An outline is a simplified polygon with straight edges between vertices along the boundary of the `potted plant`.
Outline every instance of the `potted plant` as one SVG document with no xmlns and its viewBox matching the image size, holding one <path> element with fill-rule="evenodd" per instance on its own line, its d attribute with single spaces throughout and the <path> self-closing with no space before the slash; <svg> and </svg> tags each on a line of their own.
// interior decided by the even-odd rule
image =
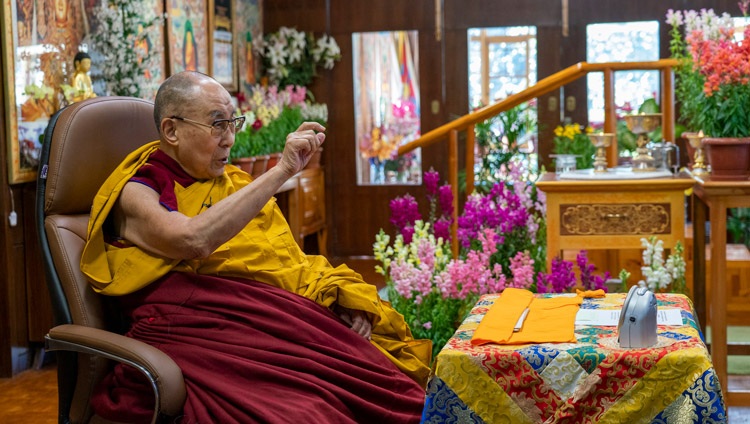
<svg viewBox="0 0 750 424">
<path fill-rule="evenodd" d="M 747 117 L 750 112 L 750 69 L 748 65 L 750 61 L 750 26 L 744 28 L 744 42 L 734 40 L 734 23 L 727 13 L 717 16 L 712 9 L 697 11 L 675 11 L 670 9 L 667 14 L 667 22 L 672 25 L 670 48 L 672 56 L 681 62 L 675 71 L 676 77 L 675 95 L 680 103 L 680 118 L 692 131 L 702 130 L 707 137 L 703 139 L 713 179 L 747 179 L 750 174 L 750 121 Z M 738 4 L 746 17 L 750 0 L 743 0 Z M 684 24 L 685 39 L 680 31 Z"/>
<path fill-rule="evenodd" d="M 242 167 L 252 168 L 250 172 L 256 177 L 275 164 L 284 148 L 287 134 L 295 131 L 303 122 L 312 120 L 325 125 L 327 118 L 327 108 L 325 104 L 317 104 L 307 100 L 307 90 L 303 87 L 290 85 L 281 90 L 274 86 L 268 87 L 256 85 L 248 99 L 240 98 L 241 113 L 245 115 L 247 124 L 236 136 L 234 144 L 230 152 L 230 161 Z"/>
<path fill-rule="evenodd" d="M 589 125 L 585 127 L 576 123 L 557 126 L 554 131 L 555 136 L 553 140 L 553 152 L 558 155 L 574 155 L 576 158 L 576 169 L 582 169 L 593 168 L 594 156 L 596 149 L 587 135 L 594 131 Z"/>
<path fill-rule="evenodd" d="M 340 49 L 333 37 L 325 34 L 316 39 L 312 32 L 305 33 L 292 28 L 282 26 L 277 32 L 267 34 L 262 41 L 256 47 L 263 61 L 264 69 L 270 83 L 282 87 L 289 85 L 308 86 L 317 74 L 317 69 L 321 66 L 327 69 L 332 69 L 335 62 L 341 59 Z"/>
</svg>

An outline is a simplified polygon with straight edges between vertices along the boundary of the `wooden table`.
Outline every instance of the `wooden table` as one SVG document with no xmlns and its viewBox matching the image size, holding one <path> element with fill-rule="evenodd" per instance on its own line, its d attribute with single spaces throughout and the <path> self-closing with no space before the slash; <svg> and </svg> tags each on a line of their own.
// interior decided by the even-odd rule
<svg viewBox="0 0 750 424">
<path fill-rule="evenodd" d="M 728 208 L 750 207 L 750 181 L 713 181 L 709 176 L 704 178 L 694 177 L 693 227 L 694 237 L 693 259 L 694 273 L 694 295 L 696 311 L 701 326 L 705 332 L 706 314 L 705 288 L 706 284 L 706 262 L 704 245 L 706 241 L 705 226 L 707 214 L 710 222 L 711 248 L 711 303 L 708 309 L 711 321 L 711 340 L 710 349 L 717 376 L 727 396 L 727 404 L 732 405 L 750 405 L 750 392 L 732 392 L 728 390 L 727 363 L 728 348 L 727 339 L 727 312 L 725 307 L 727 303 L 726 246 L 726 216 Z"/>
<path fill-rule="evenodd" d="M 601 423 L 690 422 L 707 423 L 726 422 L 726 411 L 722 388 L 718 385 L 709 355 L 695 321 L 691 302 L 686 296 L 675 294 L 657 294 L 658 309 L 681 309 L 682 326 L 658 325 L 658 345 L 649 348 L 627 349 L 618 347 L 616 326 L 579 324 L 575 326 L 576 342 L 517 345 L 488 344 L 476 346 L 470 343 L 472 336 L 487 312 L 503 294 L 483 295 L 432 364 L 434 371 L 427 388 L 422 423 Z M 625 297 L 622 292 L 597 299 L 584 299 L 581 309 L 620 310 Z M 545 294 L 538 297 L 552 297 L 561 295 Z"/>
<path fill-rule="evenodd" d="M 679 240 L 684 246 L 685 204 L 685 191 L 695 185 L 693 180 L 687 173 L 673 177 L 649 179 L 585 180 L 561 179 L 553 172 L 544 174 L 535 185 L 547 195 L 547 269 L 550 270 L 553 257 L 562 257 L 561 251 L 568 249 L 582 250 L 621 249 L 642 249 L 641 238 L 654 235 L 663 241 L 666 249 L 674 247 Z"/>
</svg>

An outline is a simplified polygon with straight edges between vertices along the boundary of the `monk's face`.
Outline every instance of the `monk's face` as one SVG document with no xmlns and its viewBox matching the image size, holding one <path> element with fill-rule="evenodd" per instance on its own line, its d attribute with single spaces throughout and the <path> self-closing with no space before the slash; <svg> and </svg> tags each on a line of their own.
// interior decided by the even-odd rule
<svg viewBox="0 0 750 424">
<path fill-rule="evenodd" d="M 185 171 L 195 178 L 200 179 L 206 179 L 215 178 L 222 175 L 229 158 L 230 149 L 234 143 L 235 135 L 232 130 L 228 129 L 218 136 L 213 136 L 211 128 L 179 120 L 175 131 L 177 138 L 177 159 Z M 229 119 L 233 117 L 234 106 L 231 101 L 231 97 L 224 87 L 214 80 L 207 79 L 199 82 L 195 101 L 183 108 L 182 117 L 208 125 L 219 119 Z"/>
</svg>

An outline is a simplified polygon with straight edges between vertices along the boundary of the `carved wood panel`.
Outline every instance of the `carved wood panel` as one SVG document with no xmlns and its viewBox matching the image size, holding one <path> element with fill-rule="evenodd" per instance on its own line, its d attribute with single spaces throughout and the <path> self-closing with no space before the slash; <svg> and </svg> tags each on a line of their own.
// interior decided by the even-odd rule
<svg viewBox="0 0 750 424">
<path fill-rule="evenodd" d="M 637 204 L 560 204 L 560 235 L 642 235 L 669 234 L 671 223 L 671 209 L 669 203 L 641 203 Z"/>
</svg>

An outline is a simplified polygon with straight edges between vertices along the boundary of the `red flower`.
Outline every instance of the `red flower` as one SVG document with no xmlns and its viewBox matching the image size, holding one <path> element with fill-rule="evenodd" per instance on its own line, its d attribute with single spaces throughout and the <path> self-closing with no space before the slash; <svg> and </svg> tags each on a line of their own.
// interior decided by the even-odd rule
<svg viewBox="0 0 750 424">
<path fill-rule="evenodd" d="M 255 130 L 259 130 L 263 125 L 262 121 L 260 119 L 256 119 L 254 123 L 252 124 L 252 128 Z"/>
</svg>

